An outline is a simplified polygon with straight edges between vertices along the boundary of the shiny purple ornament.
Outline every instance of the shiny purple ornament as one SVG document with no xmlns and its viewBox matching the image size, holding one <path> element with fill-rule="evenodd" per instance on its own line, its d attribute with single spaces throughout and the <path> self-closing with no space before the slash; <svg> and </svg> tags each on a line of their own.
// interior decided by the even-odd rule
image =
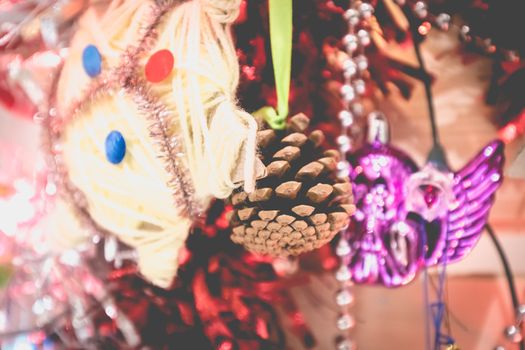
<svg viewBox="0 0 525 350">
<path fill-rule="evenodd" d="M 354 283 L 367 284 L 381 284 L 387 287 L 396 287 L 410 283 L 422 267 L 459 261 L 469 252 L 477 242 L 486 223 L 496 190 L 502 182 L 503 144 L 499 141 L 493 141 L 483 148 L 481 152 L 462 169 L 455 173 L 439 170 L 429 163 L 421 171 L 411 158 L 401 151 L 376 138 L 350 155 L 349 160 L 352 165 L 350 173 L 357 210 L 348 229 L 352 253 L 349 265 Z"/>
</svg>

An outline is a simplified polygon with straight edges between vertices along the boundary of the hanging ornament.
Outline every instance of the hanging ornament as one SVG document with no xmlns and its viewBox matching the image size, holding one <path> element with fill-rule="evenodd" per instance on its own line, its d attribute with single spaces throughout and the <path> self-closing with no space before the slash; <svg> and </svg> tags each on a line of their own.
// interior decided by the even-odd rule
<svg viewBox="0 0 525 350">
<path fill-rule="evenodd" d="M 309 119 L 304 115 L 300 114 L 291 118 L 286 129 L 281 131 L 269 129 L 258 131 L 258 146 L 262 160 L 266 168 L 266 177 L 257 181 L 257 189 L 249 194 L 243 191 L 235 192 L 231 198 L 234 209 L 232 217 L 232 240 L 253 252 L 277 256 L 296 255 L 318 248 L 330 241 L 336 233 L 348 224 L 349 216 L 353 213 L 354 207 L 351 203 L 351 187 L 347 180 L 337 180 L 336 175 L 338 160 L 338 152 L 334 150 L 324 152 L 320 146 L 325 136 L 319 129 L 306 134 Z"/>
<path fill-rule="evenodd" d="M 287 122 L 292 56 L 292 0 L 269 0 L 269 13 L 270 37 L 277 102 L 277 108 L 265 107 L 258 112 L 272 129 L 260 130 L 257 135 L 259 151 L 266 170 L 266 177 L 259 179 L 253 192 L 239 191 L 230 196 L 234 209 L 231 221 L 233 241 L 256 253 L 277 256 L 297 255 L 320 247 L 330 241 L 338 231 L 347 225 L 354 208 L 351 204 L 351 188 L 345 170 L 341 179 L 337 178 L 337 168 L 347 162 L 339 162 L 339 153 L 334 150 L 323 152 L 320 146 L 324 141 L 324 134 L 319 129 L 308 133 L 309 118 L 302 114 L 295 115 Z M 349 140 L 341 138 L 340 142 L 347 144 Z"/>
<path fill-rule="evenodd" d="M 340 124 L 339 135 L 336 140 L 343 158 L 338 164 L 338 176 L 344 179 L 350 170 L 350 163 L 346 160 L 349 152 L 353 150 L 361 133 L 360 125 L 365 114 L 362 99 L 367 89 L 366 80 L 368 76 L 368 60 L 365 48 L 371 44 L 371 36 L 370 32 L 374 7 L 367 2 L 351 1 L 349 9 L 345 10 L 344 17 L 347 22 L 348 33 L 342 38 L 342 43 L 345 49 L 346 58 L 342 65 L 342 70 L 343 83 L 340 89 L 340 97 L 343 109 L 339 111 L 338 116 Z M 339 259 L 339 267 L 335 273 L 335 278 L 341 284 L 335 296 L 335 301 L 340 310 L 336 323 L 339 333 L 335 340 L 337 350 L 350 350 L 355 348 L 355 344 L 350 335 L 355 323 L 351 310 L 353 302 L 352 283 L 352 273 L 349 268 L 353 250 L 349 243 L 351 232 L 343 229 L 340 234 L 335 250 L 336 255 Z M 370 116 L 380 116 L 378 112 L 373 112 Z"/>
<path fill-rule="evenodd" d="M 503 144 L 498 141 L 491 142 L 472 160 L 458 172 L 445 172 L 429 164 L 419 171 L 416 165 L 409 156 L 393 147 L 377 131 L 369 135 L 368 142 L 349 157 L 352 167 L 350 174 L 352 181 L 357 210 L 348 230 L 352 234 L 349 242 L 353 252 L 349 265 L 355 283 L 378 284 L 394 287 L 409 283 L 424 265 L 430 266 L 442 263 L 445 259 L 450 263 L 460 260 L 470 251 L 478 240 L 485 224 L 494 199 L 494 193 L 502 182 Z M 388 129 L 385 120 L 382 129 Z"/>
<path fill-rule="evenodd" d="M 257 124 L 254 117 L 238 108 L 235 99 L 238 65 L 229 28 L 238 14 L 241 0 L 221 2 L 202 2 L 193 0 L 191 7 L 175 2 L 119 2 L 100 11 L 89 8 L 79 21 L 83 23 L 99 20 L 99 25 L 89 29 L 81 25 L 75 34 L 51 97 L 41 106 L 51 164 L 61 185 L 60 192 L 70 208 L 67 215 L 78 219 L 93 231 L 116 236 L 121 241 L 137 250 L 138 269 L 141 275 L 156 286 L 168 288 L 173 284 L 186 239 L 194 222 L 198 221 L 213 197 L 227 198 L 235 188 L 244 185 L 247 191 L 252 190 L 257 175 L 255 147 Z M 196 40 L 188 40 L 187 27 L 195 28 Z M 121 19 L 118 30 L 112 31 L 115 15 Z M 87 237 L 71 237 L 67 244 L 77 243 Z M 193 16 L 196 7 L 203 16 Z"/>
</svg>

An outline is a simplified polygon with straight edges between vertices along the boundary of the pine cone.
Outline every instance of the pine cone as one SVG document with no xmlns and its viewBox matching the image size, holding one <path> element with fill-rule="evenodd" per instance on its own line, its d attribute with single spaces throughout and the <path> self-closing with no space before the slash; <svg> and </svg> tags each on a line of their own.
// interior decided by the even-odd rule
<svg viewBox="0 0 525 350">
<path fill-rule="evenodd" d="M 257 180 L 257 189 L 249 194 L 241 190 L 234 192 L 230 198 L 234 208 L 231 219 L 232 233 L 231 239 L 252 252 L 277 256 L 297 255 L 320 247 L 330 241 L 336 233 L 348 224 L 349 218 L 355 211 L 350 183 L 346 180 L 337 179 L 336 167 L 340 152 L 331 149 L 323 153 L 319 146 L 324 141 L 324 134 L 318 129 L 308 135 L 304 133 L 310 121 L 303 113 L 290 118 L 286 131 L 267 129 L 258 132 L 258 144 L 262 159 L 267 171 L 267 177 Z"/>
</svg>

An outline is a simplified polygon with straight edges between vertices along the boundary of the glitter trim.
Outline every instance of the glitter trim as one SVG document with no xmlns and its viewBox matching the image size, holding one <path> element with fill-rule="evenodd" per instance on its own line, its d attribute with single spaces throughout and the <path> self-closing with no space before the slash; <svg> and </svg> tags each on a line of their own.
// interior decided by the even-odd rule
<svg viewBox="0 0 525 350">
<path fill-rule="evenodd" d="M 165 169 L 172 176 L 168 184 L 174 197 L 176 205 L 184 208 L 183 213 L 186 215 L 199 216 L 202 211 L 199 205 L 194 198 L 195 192 L 189 170 L 185 163 L 184 159 L 185 153 L 183 147 L 183 143 L 179 136 L 169 136 L 169 119 L 170 111 L 151 94 L 146 84 L 134 80 L 133 83 L 128 84 L 125 88 L 126 92 L 131 96 L 141 112 L 146 115 L 150 123 L 149 129 L 150 135 L 156 142 L 160 149 L 161 157 L 165 163 Z"/>
<path fill-rule="evenodd" d="M 102 98 L 123 92 L 135 103 L 141 115 L 144 115 L 148 122 L 149 135 L 157 146 L 160 154 L 159 158 L 163 160 L 165 168 L 170 177 L 167 184 L 171 191 L 176 206 L 181 209 L 181 214 L 187 216 L 199 216 L 202 211 L 198 203 L 194 199 L 195 192 L 189 170 L 184 161 L 185 153 L 179 136 L 169 136 L 170 111 L 156 98 L 151 94 L 147 84 L 140 79 L 131 79 L 125 87 L 119 87 L 119 81 L 112 83 L 106 78 L 96 84 L 91 86 L 91 90 L 81 103 L 76 104 L 73 112 L 68 115 L 68 120 L 64 119 L 57 134 L 57 140 L 61 138 L 63 129 L 73 118 L 77 118 L 86 108 Z M 66 169 L 61 172 L 65 175 Z"/>
<path fill-rule="evenodd" d="M 93 231 L 104 235 L 108 235 L 108 231 L 100 227 L 92 218 L 88 212 L 87 200 L 83 192 L 78 189 L 69 179 L 66 168 L 63 162 L 62 151 L 59 133 L 56 127 L 53 126 L 56 118 L 55 111 L 52 107 L 48 113 L 40 113 L 45 115 L 41 116 L 42 130 L 41 137 L 42 147 L 47 151 L 47 157 L 46 162 L 53 177 L 53 181 L 57 186 L 59 194 L 71 204 L 75 214 L 81 225 Z"/>
</svg>

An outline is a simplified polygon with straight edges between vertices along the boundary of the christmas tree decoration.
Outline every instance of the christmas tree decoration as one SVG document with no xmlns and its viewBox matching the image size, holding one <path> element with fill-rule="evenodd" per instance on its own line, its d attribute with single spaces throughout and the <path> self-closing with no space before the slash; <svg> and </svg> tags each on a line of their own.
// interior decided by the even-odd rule
<svg viewBox="0 0 525 350">
<path fill-rule="evenodd" d="M 351 187 L 346 179 L 337 180 L 336 172 L 339 156 L 337 150 L 323 151 L 320 147 L 324 137 L 323 133 L 317 130 L 304 134 L 310 120 L 304 115 L 300 114 L 290 118 L 287 129 L 283 131 L 269 129 L 258 131 L 258 145 L 262 160 L 266 168 L 266 177 L 257 181 L 257 189 L 250 194 L 243 191 L 234 192 L 231 201 L 235 209 L 232 216 L 232 240 L 237 243 L 256 253 L 278 256 L 295 255 L 318 248 L 331 240 L 337 232 L 348 224 L 349 217 L 353 212 Z"/>
<path fill-rule="evenodd" d="M 494 199 L 494 193 L 502 182 L 503 148 L 502 143 L 496 141 L 489 144 L 460 171 L 448 174 L 438 171 L 430 165 L 420 170 L 406 154 L 379 140 L 375 135 L 371 133 L 368 144 L 357 150 L 349 158 L 352 168 L 351 173 L 357 210 L 348 230 L 352 233 L 349 243 L 353 250 L 350 266 L 355 283 L 378 284 L 393 287 L 408 284 L 423 266 L 431 266 L 445 262 L 451 263 L 461 260 L 473 247 L 479 239 Z"/>
<path fill-rule="evenodd" d="M 344 59 L 342 66 L 343 82 L 340 89 L 342 109 L 338 114 L 338 118 L 341 125 L 340 134 L 337 139 L 342 158 L 338 164 L 338 177 L 343 178 L 350 172 L 350 165 L 347 159 L 349 153 L 355 148 L 357 139 L 360 133 L 365 111 L 363 104 L 363 97 L 368 89 L 367 82 L 369 78 L 367 48 L 371 43 L 372 14 L 376 11 L 370 3 L 353 1 L 343 14 L 348 26 L 348 33 L 341 39 L 345 51 L 339 53 Z M 349 243 L 351 234 L 345 227 L 341 232 L 335 249 L 335 253 L 339 259 L 339 267 L 336 271 L 335 278 L 341 285 L 335 297 L 336 304 L 340 309 L 340 314 L 335 324 L 340 332 L 335 340 L 337 349 L 354 349 L 354 343 L 351 339 L 350 332 L 356 323 L 350 312 L 353 302 L 353 296 L 351 288 L 352 282 L 352 273 L 349 268 L 353 251 Z M 375 113 L 369 119 L 380 114 Z"/>
<path fill-rule="evenodd" d="M 447 266 L 466 257 L 485 230 L 493 241 L 504 268 L 514 315 L 499 330 L 503 346 L 525 348 L 523 329 L 525 307 L 520 303 L 509 263 L 488 218 L 503 176 L 504 143 L 517 142 L 525 130 L 523 107 L 523 46 L 515 40 L 520 7 L 507 1 L 342 0 L 136 0 L 13 0 L 0 5 L 0 137 L 17 138 L 16 128 L 32 119 L 40 130 L 43 155 L 29 157 L 0 142 L 0 349 L 152 349 L 185 348 L 229 350 L 304 348 L 356 349 L 356 336 L 367 349 L 367 333 L 355 329 L 374 326 L 369 320 L 369 305 L 360 306 L 353 284 L 380 286 L 377 293 L 389 293 L 421 276 L 425 322 L 410 330 L 426 333 L 424 349 L 453 349 L 470 347 L 473 342 L 455 329 L 453 294 L 447 294 Z M 444 67 L 439 58 L 462 55 L 465 61 L 481 55 L 493 62 L 493 70 L 467 73 L 457 67 L 446 67 L 471 84 L 492 78 L 485 102 L 498 106 L 495 110 L 478 106 L 482 113 L 493 113 L 500 140 L 489 142 L 459 170 L 449 168 L 444 146 L 455 142 L 456 130 L 441 143 L 433 104 L 432 85 L 442 74 L 426 70 L 423 58 L 436 52 L 433 63 Z M 429 111 L 432 145 L 425 163 L 415 163 L 417 150 L 391 145 L 389 124 L 404 122 L 411 139 L 399 140 L 406 147 L 420 141 L 425 131 L 403 108 L 422 108 L 411 96 L 422 94 L 418 84 L 423 84 Z M 521 182 L 524 152 L 518 152 L 505 174 Z M 485 141 L 485 136 L 469 135 L 469 143 Z M 28 119 L 13 121 L 4 112 Z M 509 191 L 498 197 L 498 209 Z M 22 144 L 29 148 L 35 135 Z M 478 130 L 491 133 L 487 124 Z"/>
<path fill-rule="evenodd" d="M 346 175 L 338 180 L 336 172 L 339 156 L 336 151 L 324 152 L 319 148 L 324 140 L 324 135 L 319 129 L 306 134 L 310 120 L 303 114 L 294 115 L 286 125 L 288 109 L 292 55 L 292 1 L 269 0 L 269 17 L 272 58 L 277 98 L 277 108 L 265 107 L 258 112 L 272 129 L 260 130 L 257 135 L 259 152 L 263 163 L 266 168 L 266 176 L 257 181 L 257 189 L 251 193 L 240 191 L 232 195 L 231 201 L 235 209 L 232 216 L 232 240 L 237 243 L 256 253 L 277 256 L 297 255 L 318 248 L 331 241 L 337 232 L 347 225 L 354 208 L 351 204 L 351 188 Z"/>
<path fill-rule="evenodd" d="M 140 274 L 158 286 L 168 288 L 176 274 L 179 256 L 192 224 L 205 210 L 212 197 L 226 198 L 234 188 L 244 184 L 247 191 L 251 191 L 256 177 L 255 136 L 257 125 L 253 117 L 235 105 L 234 95 L 237 79 L 237 62 L 228 28 L 238 14 L 239 0 L 216 3 L 196 1 L 159 4 L 145 2 L 117 3 L 101 15 L 101 28 L 82 26 L 96 14 L 90 9 L 79 19 L 81 26 L 73 38 L 70 50 L 57 84 L 56 108 L 52 106 L 46 121 L 51 152 L 61 183 L 67 183 L 65 197 L 82 219 L 96 230 L 114 234 L 127 244 L 137 249 Z M 87 90 L 83 89 L 84 82 L 73 78 L 82 65 L 92 82 L 86 82 Z M 114 16 L 119 19 L 118 24 L 109 20 Z M 104 36 L 98 35 L 96 30 L 104 30 Z M 83 51 L 81 60 L 76 50 Z M 192 67 L 200 67 L 197 75 Z"/>
</svg>

